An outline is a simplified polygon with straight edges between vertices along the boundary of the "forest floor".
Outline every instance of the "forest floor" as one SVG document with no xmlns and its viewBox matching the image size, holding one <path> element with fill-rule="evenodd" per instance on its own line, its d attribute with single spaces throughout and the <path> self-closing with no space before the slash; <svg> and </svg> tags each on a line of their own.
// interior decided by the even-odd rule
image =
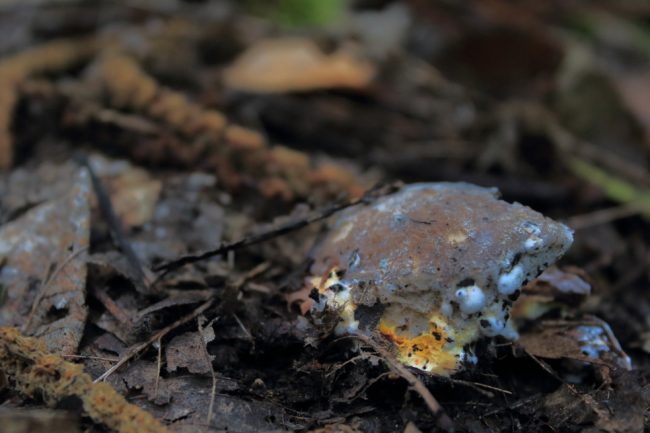
<svg viewBox="0 0 650 433">
<path fill-rule="evenodd" d="M 135 418 L 136 431 L 105 421 L 137 405 L 173 432 L 428 432 L 446 427 L 424 398 L 434 396 L 458 432 L 649 432 L 650 421 L 650 5 L 643 0 L 574 2 L 376 0 L 342 1 L 58 1 L 26 2 L 3 0 L 0 9 L 0 328 L 0 430 L 12 432 L 150 431 Z M 477 364 L 447 378 L 393 366 L 391 354 L 363 340 L 333 335 L 290 298 L 306 284 L 314 242 L 326 229 L 326 219 L 376 185 L 457 180 L 499 189 L 505 201 L 522 203 L 574 229 L 575 243 L 557 265 L 524 288 L 516 318 L 521 336 L 515 343 L 499 338 L 477 343 Z M 72 362 L 93 378 L 104 380 L 132 405 L 116 406 L 91 401 L 88 381 L 65 376 L 86 377 Z M 8 326 L 42 341 L 16 338 Z"/>
</svg>

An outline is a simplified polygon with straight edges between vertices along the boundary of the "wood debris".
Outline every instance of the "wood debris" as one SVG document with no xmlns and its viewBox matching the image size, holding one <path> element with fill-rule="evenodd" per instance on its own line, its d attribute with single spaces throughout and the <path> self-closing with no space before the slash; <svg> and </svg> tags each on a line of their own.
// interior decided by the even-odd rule
<svg viewBox="0 0 650 433">
<path fill-rule="evenodd" d="M 13 146 L 14 144 L 11 131 L 14 109 L 19 97 L 20 85 L 27 79 L 38 74 L 58 72 L 64 71 L 84 61 L 94 54 L 98 48 L 98 41 L 94 38 L 87 39 L 72 39 L 53 41 L 16 54 L 0 61 L 0 168 L 7 169 L 12 165 L 14 152 Z"/>
<path fill-rule="evenodd" d="M 220 180 L 231 189 L 255 185 L 266 197 L 279 197 L 286 200 L 318 194 L 325 196 L 345 192 L 354 197 L 361 195 L 365 186 L 359 177 L 340 165 L 331 163 L 314 163 L 305 153 L 282 146 L 270 146 L 261 134 L 238 125 L 229 123 L 221 112 L 204 108 L 188 99 L 185 95 L 163 86 L 141 68 L 135 59 L 125 54 L 110 54 L 101 59 L 95 70 L 94 79 L 100 83 L 112 106 L 121 109 L 136 111 L 169 127 L 181 136 L 191 140 L 196 145 L 172 146 L 165 150 L 185 164 L 196 164 L 216 170 Z"/>
<path fill-rule="evenodd" d="M 14 387 L 24 395 L 32 397 L 41 396 L 48 404 L 53 405 L 65 398 L 74 396 L 80 399 L 84 410 L 95 422 L 103 424 L 117 433 L 166 433 L 170 431 L 149 414 L 136 406 L 129 403 L 107 383 L 94 383 L 89 375 L 83 372 L 83 366 L 69 362 L 47 350 L 43 341 L 21 335 L 16 328 L 0 327 L 0 366 Z"/>
</svg>

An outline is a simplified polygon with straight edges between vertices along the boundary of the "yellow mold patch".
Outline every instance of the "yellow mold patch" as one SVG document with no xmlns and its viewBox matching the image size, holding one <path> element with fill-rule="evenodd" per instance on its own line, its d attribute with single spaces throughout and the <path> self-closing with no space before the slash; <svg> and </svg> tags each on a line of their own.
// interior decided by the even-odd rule
<svg viewBox="0 0 650 433">
<path fill-rule="evenodd" d="M 406 365 L 437 374 L 446 376 L 452 373 L 457 369 L 458 359 L 454 350 L 445 349 L 445 345 L 449 344 L 447 333 L 440 327 L 433 323 L 430 324 L 428 332 L 412 337 L 401 335 L 397 332 L 394 325 L 382 320 L 378 326 L 379 332 L 387 338 L 395 345 L 397 353 L 396 355 L 399 361 Z"/>
</svg>

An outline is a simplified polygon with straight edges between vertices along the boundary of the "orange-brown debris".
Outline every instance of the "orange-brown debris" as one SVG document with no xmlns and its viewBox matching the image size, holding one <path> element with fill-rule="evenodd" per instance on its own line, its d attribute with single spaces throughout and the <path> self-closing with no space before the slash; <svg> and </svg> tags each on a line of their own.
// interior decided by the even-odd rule
<svg viewBox="0 0 650 433">
<path fill-rule="evenodd" d="M 362 60 L 343 50 L 330 54 L 325 54 L 312 40 L 303 38 L 281 38 L 277 39 L 264 39 L 257 42 L 246 50 L 224 73 L 225 84 L 229 87 L 241 90 L 264 93 L 275 93 L 335 88 L 363 89 L 369 85 L 375 74 L 373 66 L 368 62 Z"/>
<path fill-rule="evenodd" d="M 20 85 L 27 79 L 33 75 L 66 70 L 89 58 L 97 50 L 98 42 L 94 39 L 79 39 L 75 40 L 60 40 L 51 42 L 26 50 L 0 61 L 0 168 L 5 169 L 11 166 L 13 159 L 13 141 L 10 130 L 13 118 L 14 107 L 18 99 Z"/>
<path fill-rule="evenodd" d="M 66 397 L 75 396 L 81 400 L 85 411 L 94 421 L 102 424 L 119 433 L 169 433 L 168 429 L 147 412 L 129 403 L 107 383 L 94 384 L 90 376 L 84 372 L 81 365 L 71 363 L 58 356 L 47 352 L 43 340 L 24 336 L 14 327 L 0 327 L 0 369 L 13 384 L 18 391 L 30 397 L 42 396 L 46 403 L 53 404 Z"/>
<path fill-rule="evenodd" d="M 135 111 L 153 119 L 169 127 L 182 137 L 195 142 L 201 137 L 204 143 L 198 150 L 192 152 L 197 162 L 217 170 L 221 180 L 227 187 L 236 188 L 245 185 L 253 185 L 267 196 L 278 196 L 288 199 L 298 196 L 304 197 L 316 189 L 321 191 L 346 192 L 352 196 L 358 196 L 364 189 L 358 177 L 341 167 L 334 169 L 332 164 L 317 165 L 313 163 L 305 153 L 279 146 L 269 146 L 262 134 L 238 125 L 229 124 L 224 115 L 218 111 L 204 108 L 188 99 L 185 95 L 160 85 L 138 65 L 134 59 L 124 54 L 112 53 L 104 57 L 100 63 L 96 75 L 111 104 L 117 108 Z M 186 156 L 186 152 L 179 152 Z"/>
<path fill-rule="evenodd" d="M 205 109 L 191 101 L 182 94 L 159 85 L 155 79 L 142 70 L 134 59 L 126 55 L 113 54 L 107 56 L 101 63 L 98 75 L 112 105 L 118 108 L 137 111 L 163 123 L 182 135 L 187 137 L 202 134 L 208 135 L 214 139 L 226 139 L 234 145 L 252 150 L 264 146 L 264 140 L 262 136 L 254 132 L 235 125 L 227 125 L 224 115 L 214 110 Z"/>
</svg>

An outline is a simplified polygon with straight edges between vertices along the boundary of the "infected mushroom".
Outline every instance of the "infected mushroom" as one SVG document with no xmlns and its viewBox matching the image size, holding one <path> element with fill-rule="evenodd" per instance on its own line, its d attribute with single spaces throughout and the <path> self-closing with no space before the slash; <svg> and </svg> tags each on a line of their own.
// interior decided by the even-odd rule
<svg viewBox="0 0 650 433">
<path fill-rule="evenodd" d="M 520 288 L 563 255 L 572 243 L 573 235 L 570 229 L 519 203 L 510 204 L 499 199 L 496 188 L 484 188 L 464 183 L 423 183 L 409 185 L 398 192 L 379 199 L 367 206 L 359 206 L 342 213 L 314 251 L 310 282 L 314 301 L 312 312 L 317 316 L 323 313 L 334 313 L 338 319 L 336 333 L 380 333 L 392 343 L 397 359 L 406 365 L 437 374 L 450 376 L 466 362 L 475 363 L 477 358 L 471 353 L 471 344 L 480 338 L 500 336 L 513 340 L 518 336 L 510 320 L 510 307 L 520 294 Z"/>
</svg>

